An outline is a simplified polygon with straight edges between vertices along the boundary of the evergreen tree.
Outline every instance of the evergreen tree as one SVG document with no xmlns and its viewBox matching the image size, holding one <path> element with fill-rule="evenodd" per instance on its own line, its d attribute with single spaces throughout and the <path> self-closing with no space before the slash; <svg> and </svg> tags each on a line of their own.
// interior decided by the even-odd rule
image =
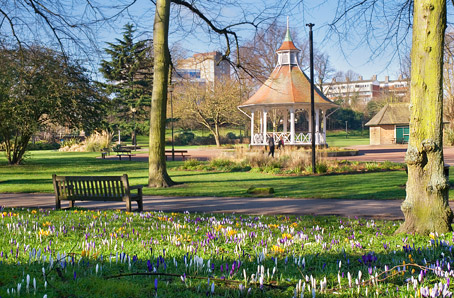
<svg viewBox="0 0 454 298">
<path fill-rule="evenodd" d="M 108 92 L 112 95 L 111 108 L 109 117 L 110 129 L 119 129 L 131 134 L 133 142 L 135 144 L 135 132 L 148 132 L 148 118 L 150 111 L 153 61 L 150 43 L 148 40 L 134 41 L 134 36 L 135 30 L 133 24 L 125 24 L 122 39 L 116 39 L 116 43 L 108 43 L 108 47 L 105 51 L 110 57 L 110 61 L 102 60 L 100 70 L 108 82 L 105 86 Z"/>
</svg>

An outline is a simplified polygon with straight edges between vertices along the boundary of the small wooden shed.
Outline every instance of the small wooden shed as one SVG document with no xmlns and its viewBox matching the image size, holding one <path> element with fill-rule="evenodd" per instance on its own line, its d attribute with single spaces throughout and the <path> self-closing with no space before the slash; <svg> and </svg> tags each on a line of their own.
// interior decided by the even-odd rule
<svg viewBox="0 0 454 298">
<path fill-rule="evenodd" d="M 370 137 L 370 145 L 399 144 L 408 143 L 409 137 L 409 126 L 410 114 L 409 103 L 395 103 L 393 104 L 386 104 L 368 123 L 364 124 L 369 127 Z"/>
</svg>

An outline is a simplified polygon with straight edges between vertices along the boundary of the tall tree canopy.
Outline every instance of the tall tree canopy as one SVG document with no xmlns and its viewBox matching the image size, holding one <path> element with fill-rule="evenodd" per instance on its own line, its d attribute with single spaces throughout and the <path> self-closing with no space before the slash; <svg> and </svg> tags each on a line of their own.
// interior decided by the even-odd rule
<svg viewBox="0 0 454 298">
<path fill-rule="evenodd" d="M 49 124 L 58 124 L 73 128 L 79 128 L 90 132 L 101 124 L 103 111 L 105 106 L 105 98 L 101 90 L 91 81 L 84 68 L 74 62 L 64 58 L 60 53 L 41 47 L 35 46 L 28 49 L 4 49 L 0 51 L 0 134 L 6 146 L 6 154 L 9 164 L 20 164 L 32 135 Z"/>
<path fill-rule="evenodd" d="M 122 39 L 116 39 L 116 43 L 108 43 L 108 47 L 104 51 L 110 56 L 110 60 L 102 60 L 101 63 L 100 71 L 109 82 L 105 85 L 109 93 L 113 95 L 112 103 L 110 112 L 112 120 L 108 122 L 112 128 L 117 128 L 131 132 L 134 141 L 137 122 L 142 123 L 140 131 L 145 132 L 145 123 L 149 116 L 151 99 L 153 62 L 150 42 L 146 40 L 134 41 L 134 34 L 135 32 L 133 24 L 125 24 Z"/>
</svg>

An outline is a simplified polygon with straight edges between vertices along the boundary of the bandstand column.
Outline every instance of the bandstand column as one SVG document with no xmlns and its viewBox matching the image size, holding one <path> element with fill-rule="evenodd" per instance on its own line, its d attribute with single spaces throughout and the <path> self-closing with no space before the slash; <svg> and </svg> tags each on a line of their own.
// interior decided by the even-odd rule
<svg viewBox="0 0 454 298">
<path fill-rule="evenodd" d="M 315 129 L 316 143 L 317 145 L 320 144 L 320 139 L 319 134 L 320 130 L 319 127 L 320 109 L 316 109 L 315 120 Z"/>
<path fill-rule="evenodd" d="M 263 120 L 262 122 L 263 126 L 262 130 L 263 134 L 263 143 L 266 144 L 267 142 L 266 136 L 267 134 L 267 110 L 264 109 L 263 112 Z"/>
<path fill-rule="evenodd" d="M 312 131 L 312 116 L 310 111 L 307 111 L 308 117 L 308 130 L 310 134 Z"/>
<path fill-rule="evenodd" d="M 323 113 L 323 134 L 324 142 L 326 145 L 326 110 L 324 110 Z"/>
<path fill-rule="evenodd" d="M 255 111 L 253 110 L 251 110 L 251 140 L 250 144 L 253 145 L 254 143 L 254 121 Z"/>
<path fill-rule="evenodd" d="M 283 132 L 286 133 L 287 133 L 288 121 L 288 112 L 286 109 L 283 116 Z"/>
<path fill-rule="evenodd" d="M 290 143 L 293 144 L 295 143 L 295 119 L 294 108 L 290 109 Z"/>
</svg>

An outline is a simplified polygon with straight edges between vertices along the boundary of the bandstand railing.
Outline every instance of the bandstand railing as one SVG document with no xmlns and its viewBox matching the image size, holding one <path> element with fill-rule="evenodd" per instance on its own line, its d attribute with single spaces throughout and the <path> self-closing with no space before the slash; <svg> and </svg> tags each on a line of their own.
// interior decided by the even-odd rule
<svg viewBox="0 0 454 298">
<path fill-rule="evenodd" d="M 312 135 L 310 132 L 306 133 L 295 133 L 295 139 L 294 143 L 291 143 L 291 136 L 289 132 L 272 132 L 266 134 L 267 138 L 264 140 L 263 134 L 259 133 L 255 134 L 252 139 L 251 145 L 268 145 L 268 138 L 273 137 L 275 143 L 277 144 L 282 137 L 284 144 L 297 145 L 311 145 L 312 141 Z M 326 139 L 323 133 L 315 133 L 316 141 L 316 145 L 322 145 L 326 144 Z"/>
</svg>

